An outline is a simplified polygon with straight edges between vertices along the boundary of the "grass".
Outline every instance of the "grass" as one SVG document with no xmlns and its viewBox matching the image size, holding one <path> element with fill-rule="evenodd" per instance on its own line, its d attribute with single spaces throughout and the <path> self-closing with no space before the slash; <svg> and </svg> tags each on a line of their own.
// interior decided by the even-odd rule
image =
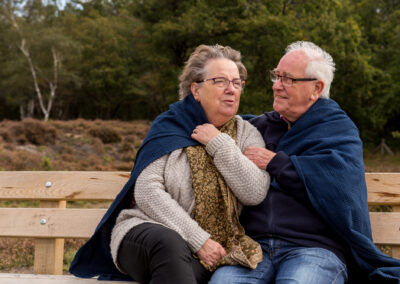
<svg viewBox="0 0 400 284">
<path fill-rule="evenodd" d="M 79 119 L 72 121 L 51 121 L 46 124 L 40 121 L 30 120 L 24 122 L 4 121 L 0 122 L 0 170 L 117 170 L 130 171 L 133 165 L 133 159 L 150 126 L 150 122 L 146 121 L 125 122 L 117 121 L 88 121 Z M 0 238 L 0 272 L 33 273 L 34 239 L 20 239 Z M 366 172 L 400 172 L 400 152 L 392 156 L 388 155 L 374 154 L 367 150 L 364 157 Z M 66 274 L 70 264 L 78 248 L 83 244 L 85 240 L 67 239 L 65 243 L 64 262 L 64 270 Z M 66 203 L 68 208 L 107 208 L 110 204 L 106 202 L 91 202 L 78 201 Z M 39 207 L 39 201 L 0 201 L 0 207 Z M 379 249 L 390 255 L 390 249 L 383 246 Z M 373 210 L 386 211 L 391 209 L 379 207 Z"/>
</svg>

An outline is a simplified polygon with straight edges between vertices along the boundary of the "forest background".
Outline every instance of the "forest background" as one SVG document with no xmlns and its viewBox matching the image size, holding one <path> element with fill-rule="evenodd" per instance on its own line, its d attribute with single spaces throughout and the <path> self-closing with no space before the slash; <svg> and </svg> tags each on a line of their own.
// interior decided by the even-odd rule
<svg viewBox="0 0 400 284">
<path fill-rule="evenodd" d="M 241 101 L 240 113 L 260 114 L 271 109 L 272 93 L 268 72 L 276 66 L 287 45 L 293 41 L 304 40 L 312 41 L 324 48 L 334 57 L 337 69 L 331 90 L 331 98 L 337 101 L 359 127 L 365 145 L 378 145 L 383 137 L 391 147 L 399 147 L 400 87 L 400 0 L 394 0 L 218 0 L 73 0 L 62 5 L 54 0 L 0 0 L 0 120 L 18 120 L 29 117 L 47 120 L 96 119 L 111 120 L 151 120 L 178 99 L 178 77 L 186 60 L 195 47 L 201 44 L 215 44 L 228 45 L 241 51 L 249 74 L 248 83 Z"/>
</svg>

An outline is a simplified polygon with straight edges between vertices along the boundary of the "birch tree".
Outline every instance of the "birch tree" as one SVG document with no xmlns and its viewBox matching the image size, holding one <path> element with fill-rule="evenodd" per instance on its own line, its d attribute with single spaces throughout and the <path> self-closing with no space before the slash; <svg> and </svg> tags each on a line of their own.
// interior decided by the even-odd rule
<svg viewBox="0 0 400 284">
<path fill-rule="evenodd" d="M 60 74 L 65 53 L 67 49 L 71 47 L 70 41 L 63 36 L 60 29 L 51 25 L 46 19 L 54 11 L 47 11 L 56 8 L 52 7 L 43 8 L 41 1 L 25 2 L 18 7 L 23 11 L 17 11 L 13 2 L 7 1 L 2 3 L 3 9 L 3 13 L 11 25 L 16 35 L 15 42 L 15 46 L 20 52 L 26 60 L 26 66 L 31 76 L 33 88 L 44 121 L 48 121 L 53 107 L 54 101 L 57 95 L 57 90 L 59 86 Z M 23 116 L 23 110 L 20 115 Z"/>
</svg>

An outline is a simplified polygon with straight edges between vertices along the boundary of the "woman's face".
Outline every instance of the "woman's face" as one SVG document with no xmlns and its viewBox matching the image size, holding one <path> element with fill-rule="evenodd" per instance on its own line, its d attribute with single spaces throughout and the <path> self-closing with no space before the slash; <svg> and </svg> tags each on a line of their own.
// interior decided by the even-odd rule
<svg viewBox="0 0 400 284">
<path fill-rule="evenodd" d="M 221 126 L 231 119 L 236 114 L 238 110 L 242 88 L 235 88 L 233 82 L 229 82 L 227 86 L 219 83 L 215 80 L 207 80 L 214 78 L 224 78 L 229 80 L 240 79 L 238 68 L 233 61 L 226 59 L 212 59 L 205 65 L 206 73 L 205 82 L 201 83 L 192 83 L 191 90 L 197 102 L 198 101 L 204 110 L 209 121 L 216 126 Z"/>
</svg>

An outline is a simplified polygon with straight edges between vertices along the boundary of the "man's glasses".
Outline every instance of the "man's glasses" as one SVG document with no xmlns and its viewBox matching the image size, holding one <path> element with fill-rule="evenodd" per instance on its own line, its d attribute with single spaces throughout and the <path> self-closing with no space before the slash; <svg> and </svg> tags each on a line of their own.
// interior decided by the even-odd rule
<svg viewBox="0 0 400 284">
<path fill-rule="evenodd" d="M 282 84 L 286 86 L 292 86 L 293 84 L 293 82 L 302 81 L 314 81 L 319 79 L 313 78 L 293 78 L 281 75 L 278 74 L 278 71 L 274 70 L 271 70 L 270 73 L 270 78 L 273 83 L 278 82 L 276 81 L 281 80 Z"/>
<path fill-rule="evenodd" d="M 228 80 L 227 78 L 221 77 L 214 77 L 216 78 L 212 78 L 201 80 L 202 81 L 197 81 L 197 83 L 202 83 L 208 81 L 213 81 L 213 84 L 217 87 L 223 88 L 227 88 L 232 81 L 232 83 L 233 87 L 236 89 L 240 89 L 244 88 L 246 81 L 246 80 L 241 79 L 237 78 L 232 80 Z"/>
</svg>

